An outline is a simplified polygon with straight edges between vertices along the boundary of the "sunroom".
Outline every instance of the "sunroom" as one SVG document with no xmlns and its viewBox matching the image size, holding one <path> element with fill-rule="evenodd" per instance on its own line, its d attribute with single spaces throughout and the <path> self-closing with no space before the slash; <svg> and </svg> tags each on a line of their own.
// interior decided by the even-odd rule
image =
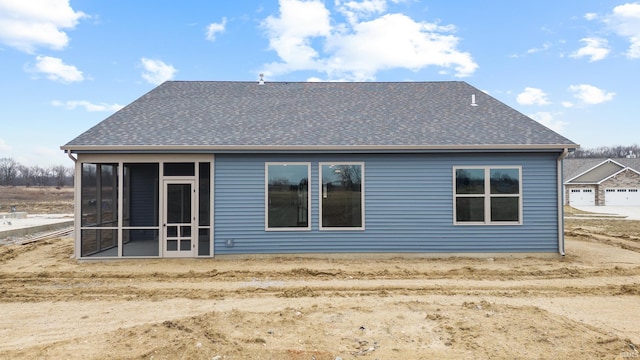
<svg viewBox="0 0 640 360">
<path fill-rule="evenodd" d="M 76 162 L 76 179 L 80 179 L 76 191 L 76 218 L 81 221 L 75 226 L 80 235 L 76 237 L 76 248 L 80 258 L 185 257 L 213 257 L 213 204 L 212 199 L 213 155 L 188 156 L 172 155 L 120 155 L 116 156 L 81 154 Z"/>
</svg>

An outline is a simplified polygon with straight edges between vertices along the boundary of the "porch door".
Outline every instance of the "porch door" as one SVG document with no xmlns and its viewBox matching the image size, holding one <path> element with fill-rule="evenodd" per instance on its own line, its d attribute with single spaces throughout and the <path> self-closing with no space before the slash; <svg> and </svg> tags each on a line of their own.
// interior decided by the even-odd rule
<svg viewBox="0 0 640 360">
<path fill-rule="evenodd" d="M 195 256 L 195 248 L 197 237 L 195 218 L 195 203 L 196 205 L 195 181 L 191 180 L 164 180 L 164 192 L 163 239 L 163 257 L 191 257 Z"/>
</svg>

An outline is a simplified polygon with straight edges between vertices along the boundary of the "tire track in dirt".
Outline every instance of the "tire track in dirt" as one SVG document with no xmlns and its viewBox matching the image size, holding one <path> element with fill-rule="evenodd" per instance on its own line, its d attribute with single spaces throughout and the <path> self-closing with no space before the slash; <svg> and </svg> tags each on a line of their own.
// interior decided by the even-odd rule
<svg viewBox="0 0 640 360">
<path fill-rule="evenodd" d="M 291 281 L 264 282 L 262 286 L 259 282 L 221 282 L 185 281 L 179 284 L 164 286 L 155 279 L 126 279 L 122 281 L 113 281 L 93 280 L 89 282 L 70 280 L 32 278 L 28 279 L 3 279 L 0 289 L 0 302 L 11 302 L 68 301 L 74 299 L 123 299 L 127 300 L 176 298 L 197 299 L 221 299 L 231 297 L 251 298 L 268 296 L 289 298 L 329 296 L 338 297 L 413 295 L 462 295 L 519 297 L 580 296 L 609 296 L 640 295 L 640 276 L 629 276 L 609 277 L 604 282 L 585 278 L 581 286 L 574 282 L 570 285 L 562 279 L 556 280 L 507 281 L 488 284 L 484 281 L 461 281 L 456 286 L 456 281 L 447 280 L 431 284 L 427 281 L 390 280 L 310 281 L 299 280 Z"/>
<path fill-rule="evenodd" d="M 622 236 L 618 236 L 610 235 L 602 233 L 596 233 L 581 228 L 577 228 L 567 233 L 568 236 L 572 236 L 578 238 L 585 239 L 589 239 L 586 241 L 593 241 L 635 252 L 640 254 L 640 240 L 634 237 Z"/>
</svg>

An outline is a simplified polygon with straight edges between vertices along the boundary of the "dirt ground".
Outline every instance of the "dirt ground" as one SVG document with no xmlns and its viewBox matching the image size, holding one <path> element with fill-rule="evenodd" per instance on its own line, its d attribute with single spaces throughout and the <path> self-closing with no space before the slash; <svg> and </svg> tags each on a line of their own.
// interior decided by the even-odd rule
<svg viewBox="0 0 640 360">
<path fill-rule="evenodd" d="M 509 255 L 479 258 L 440 258 L 288 257 L 280 256 L 237 259 L 168 259 L 78 262 L 72 258 L 72 240 L 68 237 L 21 245 L 0 245 L 0 359 L 444 359 L 640 359 L 640 221 L 572 219 L 567 220 L 567 255 L 514 257 Z"/>
</svg>

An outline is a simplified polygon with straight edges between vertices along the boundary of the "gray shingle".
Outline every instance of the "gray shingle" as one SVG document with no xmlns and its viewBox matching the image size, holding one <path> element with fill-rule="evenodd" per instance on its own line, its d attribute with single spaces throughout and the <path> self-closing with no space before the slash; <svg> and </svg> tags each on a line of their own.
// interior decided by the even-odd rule
<svg viewBox="0 0 640 360">
<path fill-rule="evenodd" d="M 66 144 L 63 148 L 72 150 L 76 147 L 133 146 L 201 146 L 205 147 L 244 146 L 268 147 L 273 146 L 312 147 L 332 146 L 345 147 L 370 146 L 452 146 L 557 145 L 577 147 L 574 143 L 490 96 L 464 82 L 332 83 L 305 82 L 297 83 L 279 82 L 260 85 L 255 82 L 197 82 L 171 81 L 161 85 Z M 471 95 L 475 95 L 477 106 L 471 106 Z"/>
<path fill-rule="evenodd" d="M 608 160 L 605 158 L 568 158 L 563 161 L 563 176 L 565 182 L 599 165 Z M 611 160 L 615 161 L 620 164 L 640 172 L 640 158 L 612 158 Z M 591 179 L 594 182 L 598 182 L 611 174 L 604 173 L 599 178 Z"/>
</svg>

